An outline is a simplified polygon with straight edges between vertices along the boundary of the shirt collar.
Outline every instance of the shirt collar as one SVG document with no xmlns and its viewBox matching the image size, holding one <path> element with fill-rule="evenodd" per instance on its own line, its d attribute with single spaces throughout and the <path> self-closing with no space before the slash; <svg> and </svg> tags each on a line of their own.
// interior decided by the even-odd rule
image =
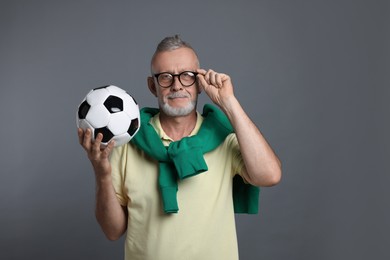
<svg viewBox="0 0 390 260">
<path fill-rule="evenodd" d="M 158 135 L 161 139 L 163 142 L 167 142 L 168 143 L 173 142 L 172 138 L 169 137 L 164 131 L 161 126 L 161 121 L 160 123 L 159 115 L 160 113 L 155 114 L 150 120 L 150 123 L 154 128 Z M 189 136 L 191 136 L 196 135 L 200 128 L 203 121 L 203 116 L 197 111 L 196 110 L 197 115 L 197 119 L 196 124 Z"/>
</svg>

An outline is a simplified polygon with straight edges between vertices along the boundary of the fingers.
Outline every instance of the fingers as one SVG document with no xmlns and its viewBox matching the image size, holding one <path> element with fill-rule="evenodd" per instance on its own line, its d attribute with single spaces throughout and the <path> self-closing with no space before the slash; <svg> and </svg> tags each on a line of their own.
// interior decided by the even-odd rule
<svg viewBox="0 0 390 260">
<path fill-rule="evenodd" d="M 203 76 L 208 72 L 206 70 L 202 69 L 197 69 L 197 73 L 203 75 Z"/>
<path fill-rule="evenodd" d="M 202 84 L 207 83 L 207 85 L 212 85 L 217 88 L 221 88 L 223 85 L 224 80 L 226 79 L 227 75 L 226 75 L 222 73 L 218 73 L 212 70 L 211 69 L 207 71 L 203 69 L 198 69 L 197 72 L 198 72 L 200 76 L 198 78 L 200 79 L 201 83 Z M 204 78 L 204 81 L 202 81 L 202 78 Z"/>
<path fill-rule="evenodd" d="M 205 80 L 204 75 L 200 74 L 198 74 L 197 79 L 198 84 L 201 89 L 205 90 L 206 87 L 207 89 L 208 84 Z"/>
<path fill-rule="evenodd" d="M 108 158 L 111 152 L 115 145 L 115 141 L 113 140 L 111 140 L 102 150 L 102 157 L 104 158 Z"/>
<path fill-rule="evenodd" d="M 91 150 L 93 154 L 99 154 L 99 153 L 101 150 L 101 144 L 103 137 L 104 136 L 100 133 L 98 133 L 94 141 L 91 142 Z"/>
<path fill-rule="evenodd" d="M 223 84 L 222 83 L 222 77 L 220 73 L 216 73 L 215 71 L 209 70 L 206 74 L 205 79 L 206 77 L 206 81 L 210 82 L 211 85 L 213 85 L 218 88 L 221 88 Z"/>
<path fill-rule="evenodd" d="M 78 137 L 80 145 L 82 145 L 83 140 L 84 136 L 84 132 L 83 129 L 79 128 L 77 129 L 78 133 L 77 131 L 78 135 Z"/>
<path fill-rule="evenodd" d="M 82 128 L 78 128 L 78 134 L 79 142 L 85 150 L 89 153 L 98 153 L 101 151 L 109 154 L 112 150 L 115 145 L 115 141 L 113 140 L 112 140 L 106 145 L 102 143 L 103 138 L 103 134 L 102 133 L 98 133 L 95 139 L 96 140 L 93 140 L 92 135 L 92 131 L 89 129 L 83 130 Z"/>
<path fill-rule="evenodd" d="M 83 130 L 82 128 L 78 128 L 78 136 L 80 145 L 86 150 L 88 151 L 90 149 L 91 139 L 91 130 L 89 129 Z"/>
<path fill-rule="evenodd" d="M 78 128 L 78 134 L 79 142 L 84 149 L 88 152 L 92 151 L 93 150 L 98 150 L 97 147 L 100 149 L 99 147 L 100 147 L 103 137 L 103 136 L 100 132 L 97 136 L 95 140 L 94 141 L 92 137 L 92 133 L 91 129 L 89 129 L 83 130 L 82 128 Z"/>
</svg>

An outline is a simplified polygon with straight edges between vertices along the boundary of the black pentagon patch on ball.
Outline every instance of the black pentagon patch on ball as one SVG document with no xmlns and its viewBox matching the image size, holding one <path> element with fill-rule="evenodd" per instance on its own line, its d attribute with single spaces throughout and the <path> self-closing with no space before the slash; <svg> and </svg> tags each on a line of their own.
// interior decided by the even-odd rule
<svg viewBox="0 0 390 260">
<path fill-rule="evenodd" d="M 115 113 L 123 111 L 123 100 L 120 98 L 119 97 L 110 95 L 106 100 L 105 99 L 104 105 L 110 113 Z"/>
<path fill-rule="evenodd" d="M 88 112 L 91 106 L 90 106 L 86 100 L 80 104 L 78 111 L 78 115 L 79 119 L 85 119 Z"/>
<path fill-rule="evenodd" d="M 114 136 L 114 134 L 106 127 L 101 127 L 103 128 L 99 128 L 95 129 L 95 131 L 94 136 L 96 140 L 96 138 L 98 134 L 98 133 L 102 133 L 103 135 L 103 137 L 102 142 L 106 143 L 110 141 Z"/>
<path fill-rule="evenodd" d="M 132 119 L 132 120 L 129 127 L 128 131 L 127 131 L 130 136 L 134 136 L 133 135 L 137 130 L 139 127 L 139 122 L 138 118 L 134 118 L 136 119 Z"/>
</svg>

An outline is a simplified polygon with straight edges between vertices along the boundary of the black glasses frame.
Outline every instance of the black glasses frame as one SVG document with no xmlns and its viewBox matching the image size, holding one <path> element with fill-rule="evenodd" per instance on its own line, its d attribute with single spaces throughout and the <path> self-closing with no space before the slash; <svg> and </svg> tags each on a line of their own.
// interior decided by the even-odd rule
<svg viewBox="0 0 390 260">
<path fill-rule="evenodd" d="M 178 78 L 180 83 L 185 87 L 188 87 L 193 85 L 196 81 L 196 77 L 198 74 L 197 72 L 189 71 L 184 71 L 178 74 L 174 74 L 167 72 L 163 72 L 155 74 L 154 73 L 154 77 L 156 77 L 157 81 L 160 86 L 164 88 L 168 88 L 172 86 L 174 82 L 174 78 L 176 77 Z M 161 85 L 159 80 L 159 76 L 163 74 L 168 74 L 172 76 L 172 81 L 170 85 L 169 86 L 165 86 Z M 180 76 L 185 73 L 190 73 L 194 74 L 194 82 L 193 82 L 190 84 L 183 84 L 180 77 Z"/>
</svg>

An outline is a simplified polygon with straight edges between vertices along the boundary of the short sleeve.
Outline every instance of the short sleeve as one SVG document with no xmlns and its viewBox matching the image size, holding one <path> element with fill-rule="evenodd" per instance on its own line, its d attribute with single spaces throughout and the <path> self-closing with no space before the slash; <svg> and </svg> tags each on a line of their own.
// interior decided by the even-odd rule
<svg viewBox="0 0 390 260">
<path fill-rule="evenodd" d="M 122 206 L 127 206 L 128 202 L 128 198 L 124 189 L 125 185 L 124 186 L 126 175 L 126 169 L 127 159 L 126 161 L 127 156 L 126 156 L 128 149 L 129 144 L 124 144 L 124 145 L 117 147 L 114 148 L 110 156 L 110 160 L 112 171 L 112 183 L 114 187 L 117 197 L 119 201 Z"/>
<path fill-rule="evenodd" d="M 232 155 L 232 165 L 233 175 L 234 175 L 238 174 L 242 176 L 242 173 L 245 166 L 242 156 L 237 138 L 235 134 L 233 133 L 229 135 L 228 135 L 226 139 L 227 144 Z"/>
</svg>

